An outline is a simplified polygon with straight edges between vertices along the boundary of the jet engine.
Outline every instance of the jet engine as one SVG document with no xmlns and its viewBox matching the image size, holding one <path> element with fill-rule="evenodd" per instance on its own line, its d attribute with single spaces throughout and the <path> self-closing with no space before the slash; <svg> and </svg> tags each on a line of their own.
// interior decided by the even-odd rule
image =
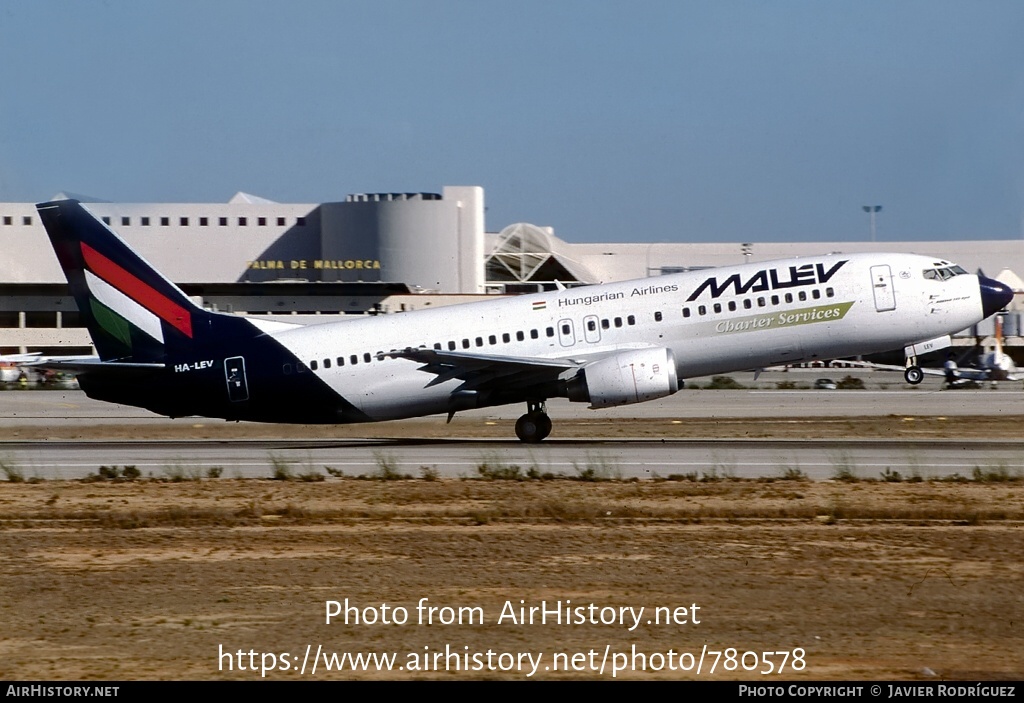
<svg viewBox="0 0 1024 703">
<path fill-rule="evenodd" d="M 650 348 L 629 351 L 598 360 L 586 366 L 566 384 L 567 396 L 572 402 L 589 402 L 591 409 L 642 402 L 670 395 L 679 390 L 674 354 L 668 348 Z"/>
</svg>

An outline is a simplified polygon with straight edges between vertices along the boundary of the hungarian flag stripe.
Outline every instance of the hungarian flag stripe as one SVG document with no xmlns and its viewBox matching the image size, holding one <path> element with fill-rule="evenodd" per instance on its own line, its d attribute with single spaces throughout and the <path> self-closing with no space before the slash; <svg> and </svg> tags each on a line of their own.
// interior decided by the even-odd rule
<svg viewBox="0 0 1024 703">
<path fill-rule="evenodd" d="M 190 313 L 185 309 L 83 242 L 81 246 L 84 259 L 88 267 L 100 278 L 190 338 L 193 336 Z"/>
<path fill-rule="evenodd" d="M 96 315 L 96 310 L 93 306 L 93 312 L 101 326 L 114 336 L 130 345 L 130 340 L 112 315 L 116 315 L 162 344 L 164 343 L 163 332 L 158 317 L 112 286 L 108 284 L 89 271 L 85 271 L 86 282 L 91 294 L 108 312 L 103 314 Z"/>
</svg>

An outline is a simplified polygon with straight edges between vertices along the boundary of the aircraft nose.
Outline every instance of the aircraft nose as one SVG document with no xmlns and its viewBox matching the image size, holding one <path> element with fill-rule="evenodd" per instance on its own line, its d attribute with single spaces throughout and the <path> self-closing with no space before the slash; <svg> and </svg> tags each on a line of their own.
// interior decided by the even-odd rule
<svg viewBox="0 0 1024 703">
<path fill-rule="evenodd" d="M 984 316 L 986 318 L 994 314 L 1008 305 L 1013 298 L 1013 291 L 1006 285 L 998 281 L 981 276 L 978 277 Z"/>
</svg>

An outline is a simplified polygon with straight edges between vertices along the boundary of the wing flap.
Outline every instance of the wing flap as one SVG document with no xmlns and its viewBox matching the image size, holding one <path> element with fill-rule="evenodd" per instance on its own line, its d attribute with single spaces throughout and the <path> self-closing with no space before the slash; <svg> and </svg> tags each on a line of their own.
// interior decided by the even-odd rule
<svg viewBox="0 0 1024 703">
<path fill-rule="evenodd" d="M 430 387 L 454 380 L 464 381 L 457 391 L 472 390 L 484 390 L 493 385 L 500 385 L 502 389 L 524 388 L 558 379 L 564 372 L 577 370 L 584 365 L 580 362 L 569 359 L 553 359 L 491 355 L 418 348 L 408 348 L 387 353 L 382 356 L 408 359 L 422 364 L 419 370 L 436 376 L 425 385 Z"/>
</svg>

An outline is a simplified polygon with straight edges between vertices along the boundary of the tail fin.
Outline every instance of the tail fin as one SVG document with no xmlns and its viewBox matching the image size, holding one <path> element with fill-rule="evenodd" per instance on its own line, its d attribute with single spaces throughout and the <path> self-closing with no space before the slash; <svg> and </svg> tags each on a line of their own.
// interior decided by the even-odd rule
<svg viewBox="0 0 1024 703">
<path fill-rule="evenodd" d="M 199 325 L 211 315 L 194 303 L 176 286 L 160 274 L 101 221 L 74 199 L 37 204 L 39 214 L 101 360 L 105 361 L 164 362 L 174 349 L 190 346 Z"/>
</svg>

